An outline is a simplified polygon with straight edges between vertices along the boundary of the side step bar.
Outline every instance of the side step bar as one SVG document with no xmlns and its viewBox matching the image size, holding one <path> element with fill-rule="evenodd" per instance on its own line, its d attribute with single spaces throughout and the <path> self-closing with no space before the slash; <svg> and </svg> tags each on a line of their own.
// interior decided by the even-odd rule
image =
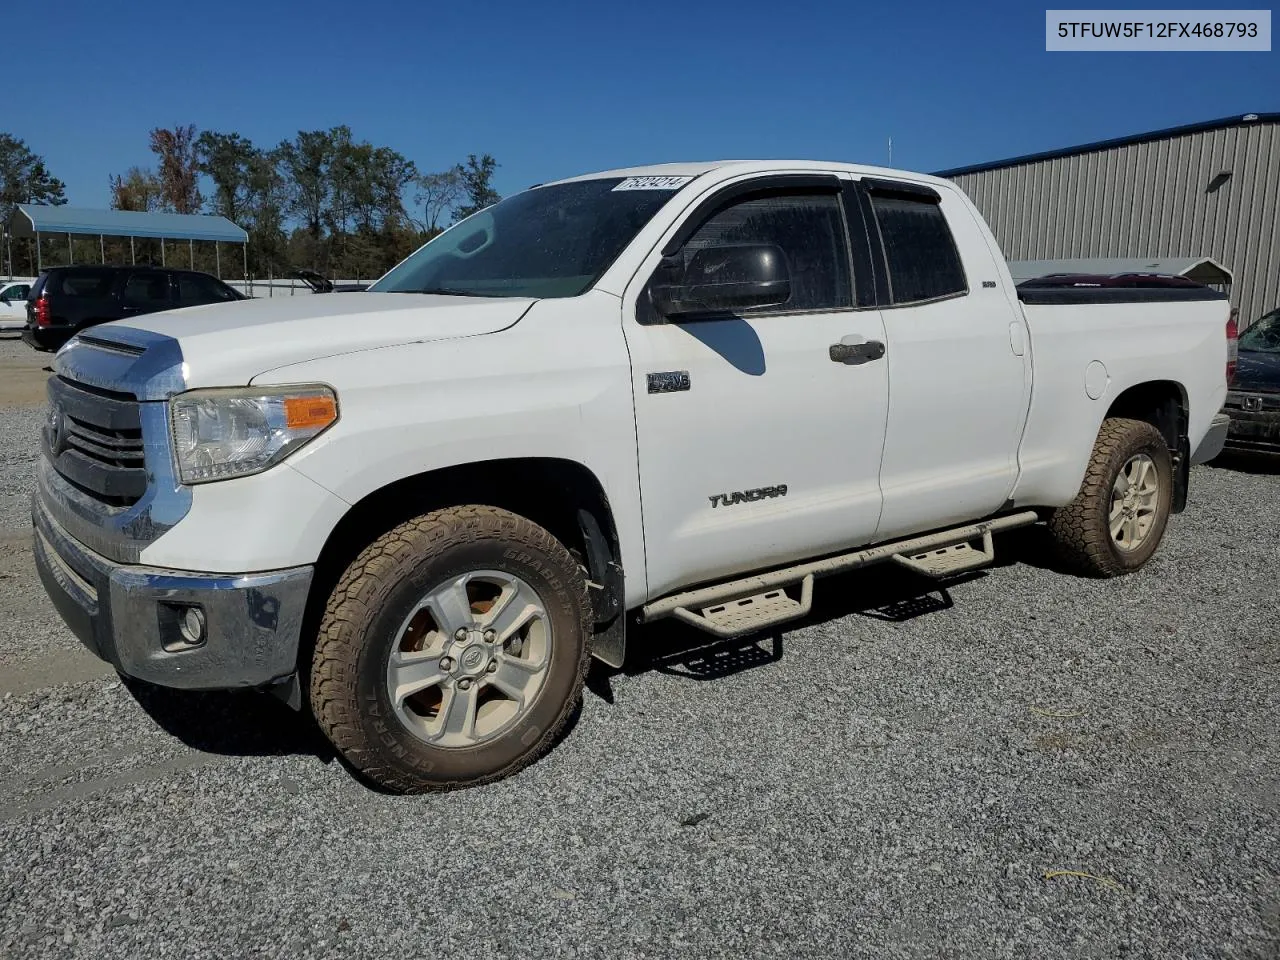
<svg viewBox="0 0 1280 960">
<path fill-rule="evenodd" d="M 924 575 L 940 578 L 983 566 L 995 559 L 991 534 L 1037 523 L 1039 516 L 1032 510 L 906 540 L 889 543 L 669 596 L 642 607 L 641 620 L 648 622 L 670 616 L 717 636 L 728 639 L 800 618 L 811 612 L 814 578 L 865 567 L 890 560 Z M 787 594 L 785 588 L 800 584 L 801 594 L 799 601 Z M 981 547 L 974 547 L 973 541 L 981 539 Z"/>
<path fill-rule="evenodd" d="M 942 578 L 987 565 L 994 560 L 994 550 L 991 531 L 987 530 L 982 535 L 982 546 L 976 549 L 970 540 L 935 549 L 909 555 L 902 552 L 891 557 L 893 561 L 919 574 L 936 578 Z"/>
<path fill-rule="evenodd" d="M 802 617 L 811 612 L 814 574 L 809 573 L 801 581 L 801 599 L 797 602 L 781 588 L 702 608 L 700 612 L 695 612 L 683 606 L 675 608 L 669 615 L 718 637 L 730 638 Z"/>
</svg>

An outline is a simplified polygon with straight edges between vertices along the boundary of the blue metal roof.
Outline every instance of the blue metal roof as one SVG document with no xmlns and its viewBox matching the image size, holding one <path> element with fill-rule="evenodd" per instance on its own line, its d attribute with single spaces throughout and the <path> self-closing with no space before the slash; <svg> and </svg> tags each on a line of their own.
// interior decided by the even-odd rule
<svg viewBox="0 0 1280 960">
<path fill-rule="evenodd" d="M 932 175 L 948 178 L 1080 154 L 1194 133 L 1257 123 L 1271 123 L 1280 122 L 1280 113 L 1271 112 L 1239 115 L 1120 137 L 1014 157 L 1006 159 L 957 167 L 937 172 Z"/>
<path fill-rule="evenodd" d="M 29 204 L 18 204 L 10 220 L 9 229 L 13 237 L 28 237 L 38 233 L 65 233 L 247 243 L 247 232 L 222 216 L 143 212 Z"/>
</svg>

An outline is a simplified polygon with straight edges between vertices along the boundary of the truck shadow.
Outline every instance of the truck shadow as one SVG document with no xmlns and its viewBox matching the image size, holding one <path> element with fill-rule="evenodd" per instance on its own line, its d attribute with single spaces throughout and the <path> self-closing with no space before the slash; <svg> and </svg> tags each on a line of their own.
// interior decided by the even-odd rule
<svg viewBox="0 0 1280 960">
<path fill-rule="evenodd" d="M 1076 575 L 1057 560 L 1049 531 L 1039 524 L 995 535 L 995 561 L 991 566 L 937 581 L 889 563 L 821 579 L 815 589 L 814 608 L 808 616 L 771 630 L 723 641 L 673 619 L 631 626 L 628 635 L 629 660 L 621 672 L 593 662 L 587 683 L 590 692 L 612 704 L 611 678 L 655 671 L 695 681 L 714 680 L 778 662 L 784 654 L 784 635 L 792 631 L 854 616 L 894 623 L 901 623 L 947 610 L 956 606 L 950 589 L 987 577 L 992 570 L 1022 564 L 1068 576 Z"/>
<path fill-rule="evenodd" d="M 311 755 L 328 764 L 335 756 L 333 749 L 306 712 L 295 711 L 269 693 L 253 690 L 231 691 L 187 691 L 165 688 L 122 677 L 123 684 L 147 716 L 167 733 L 193 749 L 212 754 L 232 756 L 266 756 Z"/>
<path fill-rule="evenodd" d="M 902 623 L 951 609 L 956 605 L 951 590 L 989 575 L 988 570 L 974 571 L 939 582 L 888 564 L 820 579 L 810 615 L 774 629 L 728 640 L 720 640 L 672 619 L 629 627 L 629 658 L 621 672 L 594 661 L 587 677 L 587 690 L 607 703 L 613 703 L 612 679 L 654 671 L 696 682 L 714 681 L 778 662 L 784 654 L 787 633 L 855 616 L 890 623 Z M 294 711 L 270 694 L 258 691 L 181 691 L 126 679 L 125 685 L 142 710 L 164 731 L 197 751 L 230 756 L 312 755 L 326 764 L 339 758 L 306 711 Z M 1021 562 L 1045 567 L 1048 553 L 1041 529 L 1029 528 L 997 537 L 997 567 Z M 567 736 L 579 720 L 576 710 L 559 737 Z"/>
<path fill-rule="evenodd" d="M 1280 474 L 1280 453 L 1273 453 L 1258 451 L 1241 451 L 1231 450 L 1223 453 L 1203 466 L 1210 468 L 1250 474 L 1269 475 Z"/>
<path fill-rule="evenodd" d="M 1017 565 L 1034 567 L 1061 575 L 1074 577 L 1080 575 L 1058 559 L 1057 549 L 1047 527 L 1039 524 L 1003 532 L 995 536 L 995 558 L 989 570 Z"/>
<path fill-rule="evenodd" d="M 723 641 L 673 619 L 635 625 L 628 630 L 629 661 L 621 672 L 593 662 L 587 681 L 588 690 L 608 703 L 613 703 L 611 680 L 617 675 L 632 676 L 654 671 L 698 682 L 713 681 L 778 662 L 784 654 L 784 636 L 790 632 L 854 616 L 898 624 L 950 609 L 956 605 L 949 589 L 988 576 L 984 570 L 975 571 L 939 582 L 888 564 L 820 579 L 810 615 L 773 629 Z"/>
</svg>

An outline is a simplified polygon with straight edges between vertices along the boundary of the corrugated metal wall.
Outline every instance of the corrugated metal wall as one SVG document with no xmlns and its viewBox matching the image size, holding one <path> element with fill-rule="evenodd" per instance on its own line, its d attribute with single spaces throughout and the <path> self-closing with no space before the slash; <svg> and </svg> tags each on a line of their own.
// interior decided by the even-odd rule
<svg viewBox="0 0 1280 960">
<path fill-rule="evenodd" d="M 954 176 L 989 221 L 1006 257 L 1010 260 L 1085 257 L 1211 256 L 1234 273 L 1231 302 L 1239 307 L 1242 326 L 1280 305 L 1280 124 L 1263 121 Z M 1215 190 L 1208 189 L 1218 173 L 1229 169 L 1233 176 Z"/>
</svg>

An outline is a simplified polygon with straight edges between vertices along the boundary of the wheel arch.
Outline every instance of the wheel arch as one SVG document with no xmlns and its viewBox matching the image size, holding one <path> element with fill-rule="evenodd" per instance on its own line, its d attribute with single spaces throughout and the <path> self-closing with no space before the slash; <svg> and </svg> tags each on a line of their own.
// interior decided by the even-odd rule
<svg viewBox="0 0 1280 960">
<path fill-rule="evenodd" d="M 1118 394 L 1103 418 L 1123 417 L 1149 422 L 1160 431 L 1168 446 L 1173 464 L 1173 488 L 1172 511 L 1178 513 L 1185 509 L 1187 495 L 1190 463 L 1190 448 L 1188 436 L 1190 409 L 1188 394 L 1185 386 L 1179 382 L 1170 380 L 1153 380 L 1131 385 Z"/>
<path fill-rule="evenodd" d="M 587 572 L 599 634 L 617 633 L 614 642 L 621 645 L 624 595 L 619 536 L 613 511 L 603 485 L 592 470 L 578 461 L 560 458 L 521 457 L 457 464 L 401 478 L 370 492 L 349 508 L 328 536 L 318 558 L 306 614 L 299 654 L 299 676 L 307 676 L 312 644 L 329 595 L 344 570 L 366 545 L 407 519 L 444 507 L 472 504 L 503 508 L 531 520 L 558 538 Z"/>
</svg>

